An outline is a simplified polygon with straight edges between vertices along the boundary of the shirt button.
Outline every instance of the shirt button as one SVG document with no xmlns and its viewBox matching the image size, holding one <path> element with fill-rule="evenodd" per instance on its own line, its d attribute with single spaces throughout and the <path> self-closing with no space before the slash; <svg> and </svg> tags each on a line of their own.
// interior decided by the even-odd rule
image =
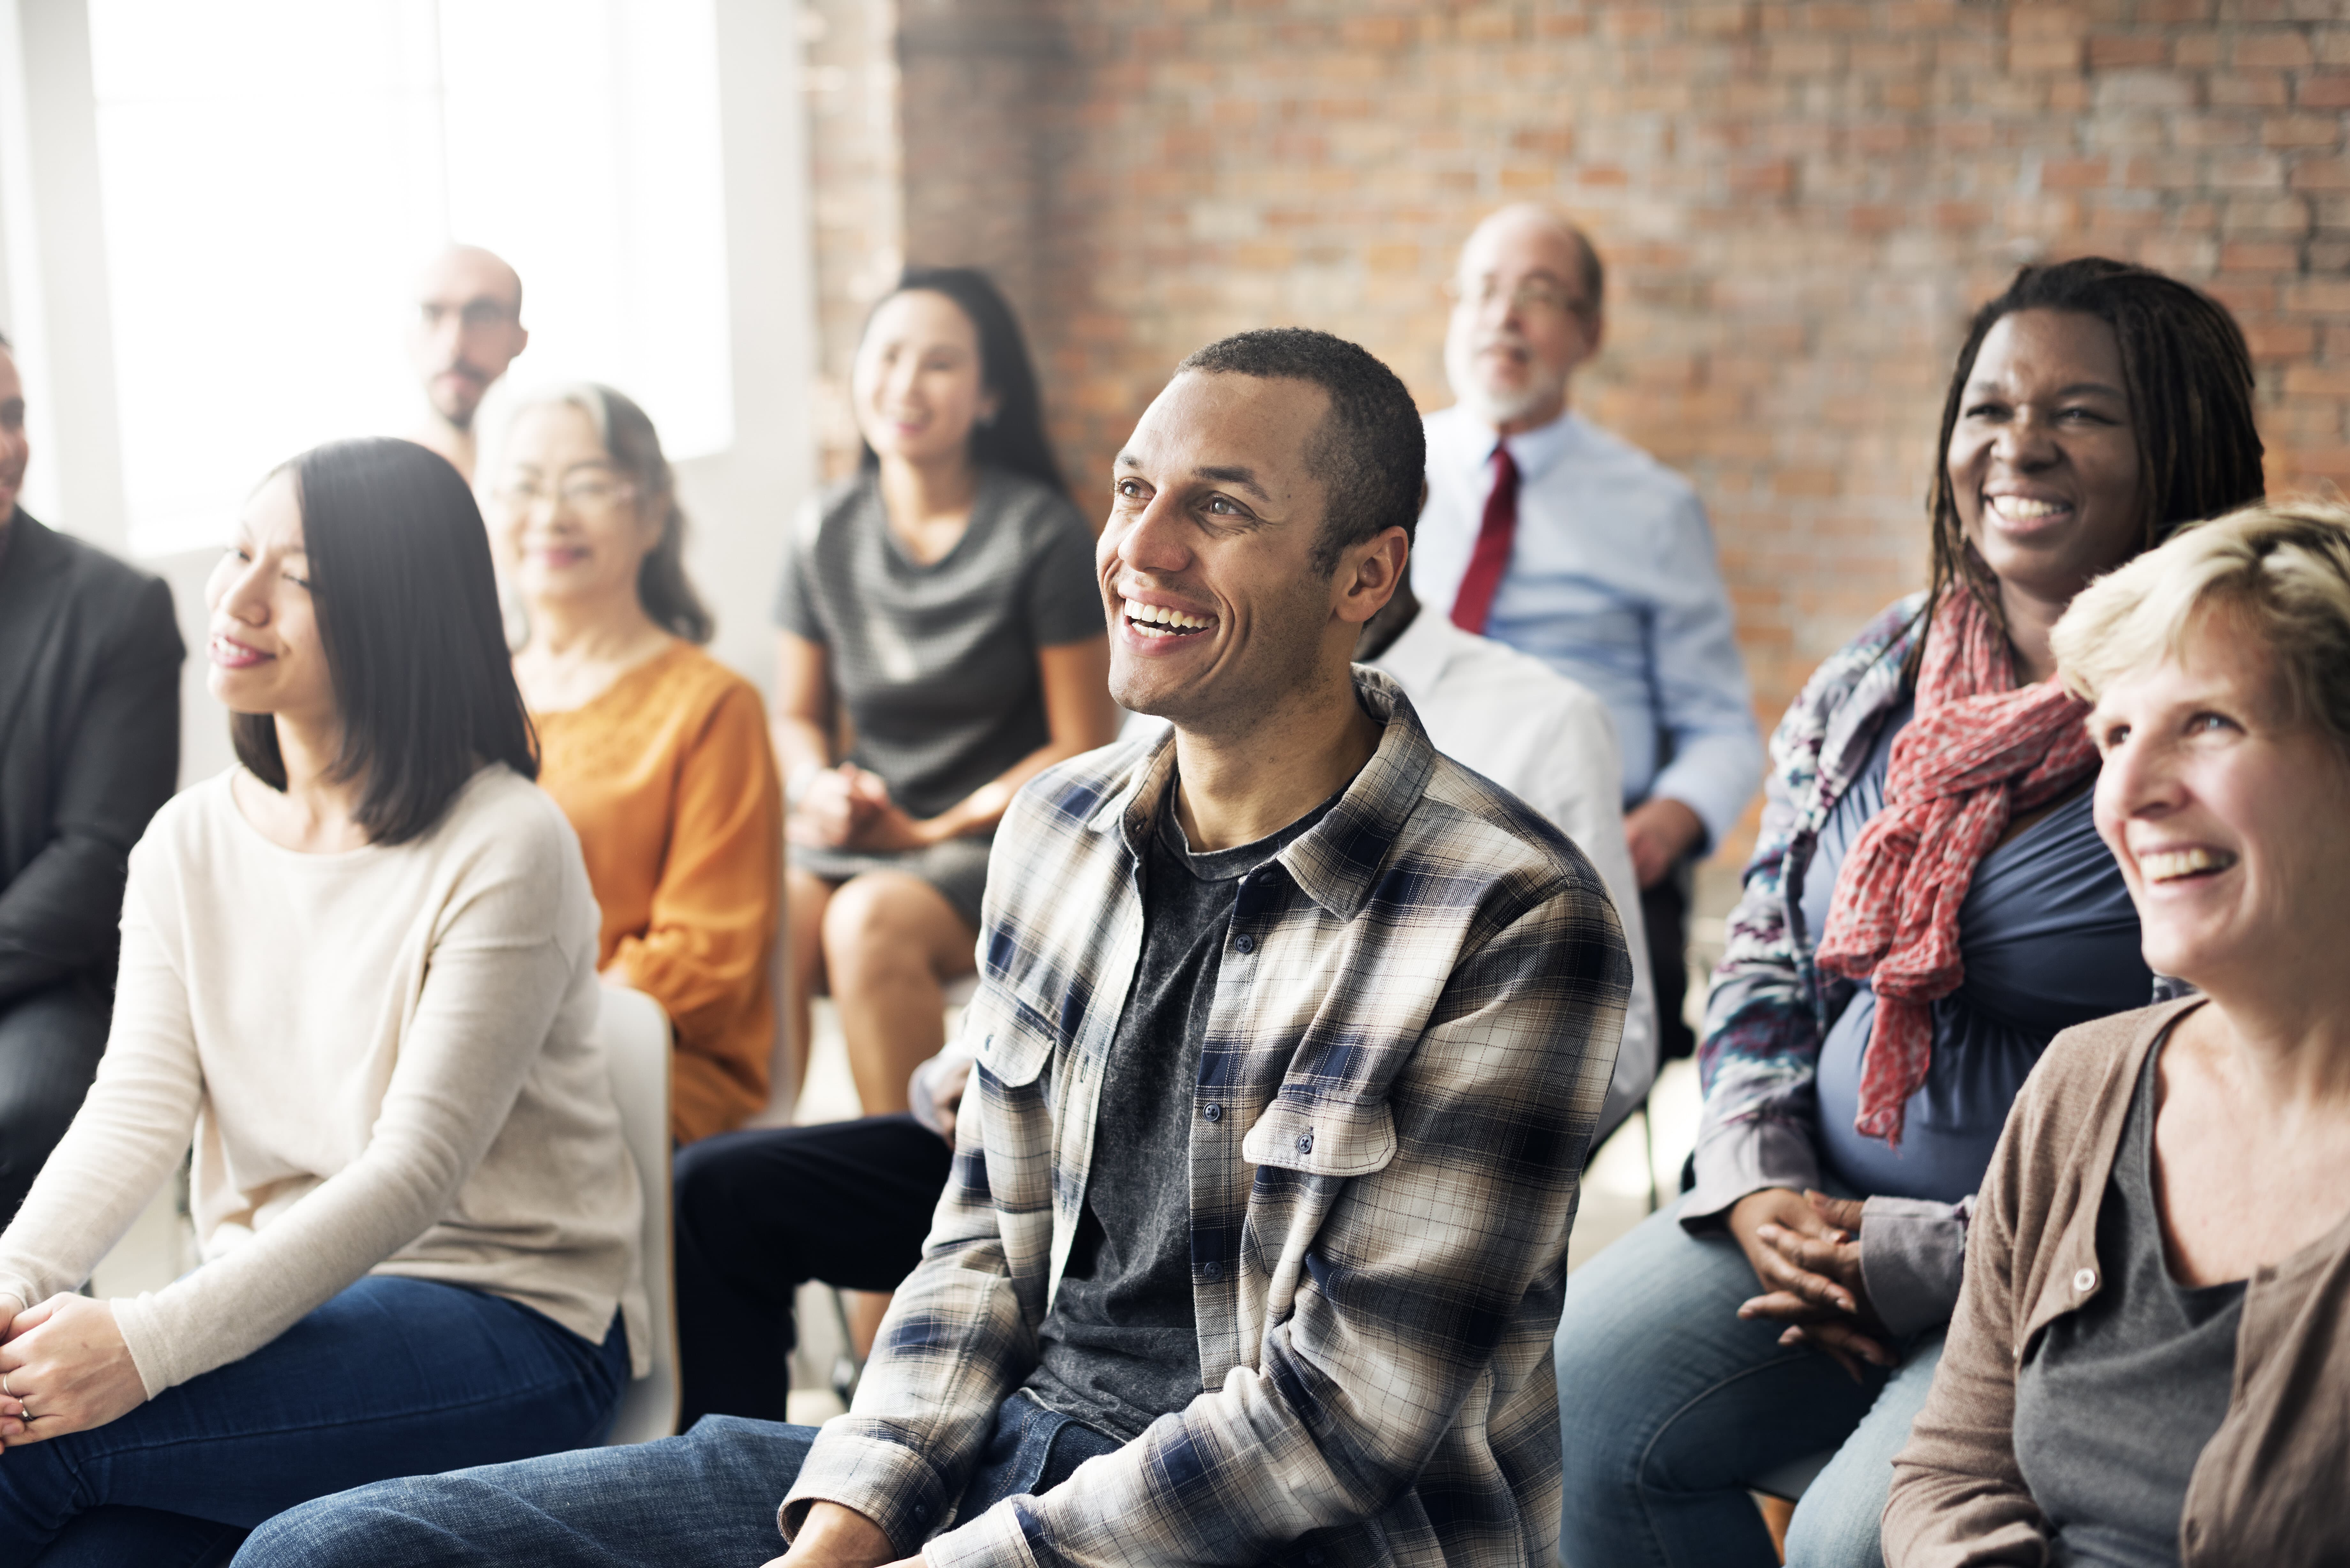
<svg viewBox="0 0 2350 1568">
<path fill-rule="evenodd" d="M 1202 1272 L 1205 1278 L 1212 1280 L 1221 1278 L 1222 1266 L 1220 1262 L 1210 1260 L 1202 1265 Z"/>
<path fill-rule="evenodd" d="M 1204 1119 L 1211 1123 L 1216 1123 L 1221 1121 L 1223 1112 L 1220 1104 L 1211 1103 L 1203 1108 L 1202 1115 Z"/>
<path fill-rule="evenodd" d="M 1314 1140 L 1313 1134 L 1309 1131 L 1297 1137 L 1296 1147 L 1299 1153 L 1310 1153 L 1313 1147 Z"/>
<path fill-rule="evenodd" d="M 1234 944 L 1236 950 L 1243 954 L 1247 954 L 1253 951 L 1255 944 L 1253 936 L 1243 933 L 1236 938 Z"/>
<path fill-rule="evenodd" d="M 912 1510 L 914 1517 L 920 1521 L 926 1521 L 930 1511 L 928 1504 L 917 1503 Z"/>
<path fill-rule="evenodd" d="M 2095 1270 L 2085 1267 L 2076 1272 L 2073 1280 L 2073 1285 L 2077 1293 L 2090 1292 L 2097 1282 Z"/>
<path fill-rule="evenodd" d="M 1310 1548 L 1305 1552 L 1304 1560 L 1307 1564 L 1312 1565 L 1319 1564 L 1323 1560 L 1323 1552 L 1317 1548 Z"/>
</svg>

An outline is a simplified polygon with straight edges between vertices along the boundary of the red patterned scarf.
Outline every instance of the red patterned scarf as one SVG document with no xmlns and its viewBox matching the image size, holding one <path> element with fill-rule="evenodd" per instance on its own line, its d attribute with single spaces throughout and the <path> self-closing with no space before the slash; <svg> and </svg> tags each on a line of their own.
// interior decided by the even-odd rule
<svg viewBox="0 0 2350 1568">
<path fill-rule="evenodd" d="M 1972 595 L 1960 588 L 1945 596 L 1929 629 L 1912 721 L 1893 742 L 1883 807 L 1855 841 L 1844 860 L 1816 958 L 1823 971 L 1871 983 L 1877 1008 L 1863 1062 L 1856 1131 L 1898 1146 L 1907 1102 L 1927 1080 L 1932 1052 L 1931 1003 L 1957 989 L 1965 973 L 1959 946 L 1959 914 L 1978 865 L 1999 841 L 2014 815 L 2059 799 L 2096 769 L 2097 756 L 2084 722 L 2086 707 L 2053 682 L 2018 690 L 2008 640 Z"/>
</svg>

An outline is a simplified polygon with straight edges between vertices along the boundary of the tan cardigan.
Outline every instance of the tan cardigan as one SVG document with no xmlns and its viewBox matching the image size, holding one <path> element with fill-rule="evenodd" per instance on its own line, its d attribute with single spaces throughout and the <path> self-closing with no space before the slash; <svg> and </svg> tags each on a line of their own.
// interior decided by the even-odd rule
<svg viewBox="0 0 2350 1568">
<path fill-rule="evenodd" d="M 2134 1089 L 2151 1045 L 2173 1021 L 2202 1002 L 2196 997 L 2078 1026 L 2054 1041 L 2011 1112 L 1971 1223 L 1962 1292 L 1930 1395 L 1895 1467 L 1881 1540 L 1887 1568 L 2048 1563 L 2052 1556 L 2043 1519 L 2022 1480 L 2012 1449 L 2013 1382 L 2024 1351 L 2043 1326 L 2088 1302 L 2104 1285 L 2095 1245 L 2098 1213 Z M 2279 1263 L 2255 1271 L 2246 1287 L 2229 1412 L 2193 1469 L 2178 1537 L 2182 1568 L 2255 1563 L 2270 1568 L 2350 1563 L 2350 1221 Z"/>
</svg>

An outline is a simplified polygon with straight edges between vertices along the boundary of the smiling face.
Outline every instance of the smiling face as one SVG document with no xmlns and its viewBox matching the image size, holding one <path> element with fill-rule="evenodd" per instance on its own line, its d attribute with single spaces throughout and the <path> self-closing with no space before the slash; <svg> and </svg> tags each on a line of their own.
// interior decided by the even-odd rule
<svg viewBox="0 0 2350 1568">
<path fill-rule="evenodd" d="M 634 596 L 642 560 L 660 542 L 661 527 L 614 466 L 587 411 L 568 402 L 548 402 L 519 412 L 506 438 L 492 494 L 496 537 L 503 563 L 517 590 L 531 603 L 608 601 L 625 604 Z"/>
<path fill-rule="evenodd" d="M 1597 348 L 1600 334 L 1596 305 L 1585 296 L 1578 243 L 1556 220 L 1534 209 L 1511 208 L 1492 215 L 1474 232 L 1461 252 L 1446 343 L 1447 376 L 1457 399 L 1485 421 L 1503 430 L 1533 429 L 1555 418 L 1564 410 L 1570 376 Z"/>
<path fill-rule="evenodd" d="M 1198 732 L 1239 732 L 1263 719 L 1284 699 L 1342 671 L 1359 628 L 1390 597 L 1401 565 L 1401 528 L 1347 550 L 1329 576 L 1314 569 L 1314 546 L 1324 518 L 1325 489 L 1305 459 L 1330 406 L 1326 392 L 1306 381 L 1190 371 L 1177 376 L 1147 410 L 1115 465 L 1113 504 L 1097 548 L 1097 564 L 1111 628 L 1110 691 L 1122 705 Z M 1377 551 L 1394 569 L 1373 566 L 1366 587 L 1363 557 Z"/>
<path fill-rule="evenodd" d="M 2128 559 L 2144 535 L 2138 443 L 2124 384 L 2119 346 L 2109 325 L 2079 312 L 2032 309 L 2011 313 L 1996 322 L 1981 344 L 1968 380 L 1947 453 L 1948 477 L 1965 537 L 1999 579 L 2002 592 L 2061 608 L 2092 577 Z"/>
<path fill-rule="evenodd" d="M 2112 681 L 2100 696 L 2088 722 L 2104 758 L 2095 797 L 2096 826 L 2118 862 L 2139 914 L 2148 966 L 2218 993 L 2280 981 L 2314 962 L 2339 963 L 2342 888 L 2350 885 L 2350 763 L 2315 725 L 2296 721 L 2285 704 L 2272 657 L 2261 640 L 2225 611 L 2204 611 L 2189 632 L 2182 655 Z"/>
<path fill-rule="evenodd" d="M 233 713 L 278 715 L 323 728 L 336 711 L 333 684 L 315 614 L 297 489 L 292 472 L 284 471 L 267 480 L 247 503 L 237 526 L 235 541 L 215 567 L 207 584 L 209 690 Z"/>
<path fill-rule="evenodd" d="M 985 387 L 977 328 L 962 308 L 945 295 L 927 289 L 907 289 L 890 297 L 877 308 L 860 343 L 852 374 L 851 398 L 860 431 L 878 454 L 922 465 L 965 457 L 974 424 L 994 414 L 998 399 Z"/>
</svg>

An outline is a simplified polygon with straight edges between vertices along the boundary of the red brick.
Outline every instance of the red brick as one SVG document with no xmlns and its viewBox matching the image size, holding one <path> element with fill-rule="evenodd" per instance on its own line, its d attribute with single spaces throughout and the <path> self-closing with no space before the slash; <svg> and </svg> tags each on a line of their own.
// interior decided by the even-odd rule
<svg viewBox="0 0 2350 1568">
<path fill-rule="evenodd" d="M 2341 116 L 2308 115 L 2271 115 L 2262 123 L 2262 143 L 2273 147 L 2334 147 L 2341 144 L 2343 137 L 2343 119 Z"/>
<path fill-rule="evenodd" d="M 2277 108 L 2287 104 L 2290 95 L 2286 75 L 2282 72 L 2266 70 L 2220 74 L 2209 81 L 2207 88 L 2208 101 L 2215 107 Z"/>
<path fill-rule="evenodd" d="M 2283 375 L 2283 389 L 2288 396 L 2350 399 L 2350 365 L 2327 365 L 2298 363 L 2286 365 Z"/>
<path fill-rule="evenodd" d="M 2123 70 L 2101 74 L 2095 81 L 2095 100 L 2100 108 L 2153 108 L 2181 109 L 2193 107 L 2197 101 L 2196 80 L 2192 76 L 2172 71 Z"/>
<path fill-rule="evenodd" d="M 2304 109 L 2350 109 L 2350 72 L 2335 71 L 2315 71 L 2300 77 L 2294 100 Z"/>
<path fill-rule="evenodd" d="M 2250 157 L 2246 158 L 2214 158 L 2210 165 L 2209 182 L 2216 189 L 2237 190 L 2257 189 L 2280 190 L 2283 187 L 2283 164 L 2275 157 Z"/>
<path fill-rule="evenodd" d="M 2338 158 L 2330 160 L 2303 159 L 2296 161 L 2288 178 L 2289 186 L 2295 191 L 2350 191 L 2350 159 Z"/>
<path fill-rule="evenodd" d="M 2335 314 L 2350 321 L 2350 277 L 2306 279 L 2288 286 L 2285 295 L 2287 307 L 2297 312 Z"/>
<path fill-rule="evenodd" d="M 2224 243 L 2220 247 L 2220 265 L 2222 271 L 2247 273 L 2272 273 L 2296 270 L 2299 264 L 2299 248 L 2295 244 L 2282 242 L 2240 242 Z"/>
<path fill-rule="evenodd" d="M 2297 30 L 2261 30 L 2240 35 L 2231 52 L 2232 63 L 2238 69 L 2263 67 L 2292 68 L 2313 64 L 2313 51 L 2307 36 Z"/>
<path fill-rule="evenodd" d="M 2257 360 L 2277 360 L 2301 358 L 2309 355 L 2314 346 L 2314 333 L 2310 324 L 2294 322 L 2276 323 L 2246 322 L 2241 324 L 2252 356 Z"/>
<path fill-rule="evenodd" d="M 2171 44 L 2168 38 L 2159 34 L 2099 34 L 2089 37 L 2087 57 L 2091 68 L 2106 69 L 2127 67 L 2158 67 L 2172 63 Z"/>
<path fill-rule="evenodd" d="M 2044 189 L 2059 190 L 2103 187 L 2109 182 L 2111 175 L 2110 161 L 2104 158 L 2085 159 L 2051 159 L 2044 161 L 2042 170 L 2041 183 Z"/>
<path fill-rule="evenodd" d="M 2082 62 L 2084 44 L 2080 38 L 2052 37 L 2016 39 L 2009 45 L 2007 64 L 2010 70 L 2019 72 L 2061 72 L 2076 70 Z"/>
</svg>

